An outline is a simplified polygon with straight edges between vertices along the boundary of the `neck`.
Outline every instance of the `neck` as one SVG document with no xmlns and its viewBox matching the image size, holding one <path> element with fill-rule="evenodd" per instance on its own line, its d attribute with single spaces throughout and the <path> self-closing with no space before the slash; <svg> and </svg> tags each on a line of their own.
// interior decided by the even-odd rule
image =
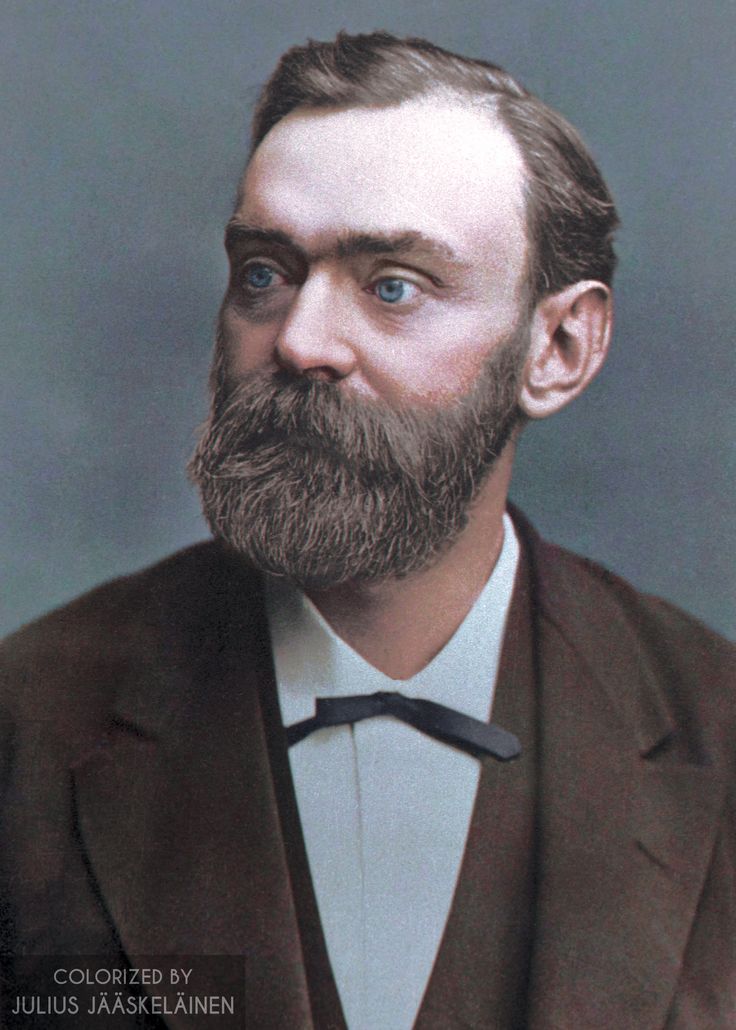
<svg viewBox="0 0 736 1030">
<path fill-rule="evenodd" d="M 423 669 L 448 642 L 469 612 L 486 583 L 498 559 L 503 541 L 503 518 L 510 479 L 513 447 L 507 446 L 472 507 L 467 525 L 455 543 L 430 567 L 400 579 L 390 579 L 369 583 L 346 583 L 333 588 L 310 592 L 310 598 L 338 635 L 367 661 L 389 677 L 400 680 L 409 678 Z"/>
</svg>

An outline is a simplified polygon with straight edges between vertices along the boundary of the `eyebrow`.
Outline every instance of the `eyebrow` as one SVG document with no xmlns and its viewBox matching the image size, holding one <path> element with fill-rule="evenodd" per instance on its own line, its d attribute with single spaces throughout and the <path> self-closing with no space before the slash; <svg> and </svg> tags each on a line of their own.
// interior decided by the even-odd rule
<svg viewBox="0 0 736 1030">
<path fill-rule="evenodd" d="M 225 232 L 225 246 L 230 249 L 240 244 L 258 242 L 291 250 L 308 262 L 332 257 L 347 258 L 366 255 L 373 256 L 402 256 L 414 254 L 436 257 L 460 267 L 467 265 L 447 243 L 418 231 L 411 230 L 394 233 L 367 233 L 349 232 L 339 236 L 335 246 L 323 252 L 310 254 L 283 231 L 255 226 L 233 218 L 227 224 Z"/>
</svg>

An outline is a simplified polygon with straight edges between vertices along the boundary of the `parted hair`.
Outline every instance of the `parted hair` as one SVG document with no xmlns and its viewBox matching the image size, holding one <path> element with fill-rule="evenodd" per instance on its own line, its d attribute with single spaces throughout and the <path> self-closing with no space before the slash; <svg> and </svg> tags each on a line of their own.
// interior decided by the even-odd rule
<svg viewBox="0 0 736 1030">
<path fill-rule="evenodd" d="M 577 131 L 558 113 L 525 88 L 503 68 L 483 60 L 464 57 L 419 38 L 400 39 L 384 31 L 357 35 L 340 33 L 333 42 L 311 41 L 286 51 L 260 95 L 253 119 L 252 146 L 253 151 L 276 123 L 297 108 L 347 108 L 393 106 L 418 97 L 440 95 L 486 107 L 510 133 L 521 152 L 526 169 L 525 196 L 529 260 L 529 292 L 532 303 L 582 279 L 596 279 L 610 285 L 616 262 L 612 240 L 619 221 L 609 189 Z"/>
</svg>

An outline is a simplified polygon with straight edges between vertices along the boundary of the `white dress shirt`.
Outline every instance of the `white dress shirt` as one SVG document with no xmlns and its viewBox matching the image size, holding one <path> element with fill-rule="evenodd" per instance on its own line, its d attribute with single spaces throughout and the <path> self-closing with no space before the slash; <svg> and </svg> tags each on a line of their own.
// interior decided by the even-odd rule
<svg viewBox="0 0 736 1030">
<path fill-rule="evenodd" d="M 479 775 L 479 762 L 470 755 L 431 738 L 392 717 L 384 716 L 349 725 L 320 729 L 289 749 L 290 764 L 309 863 L 330 961 L 349 1030 L 410 1030 L 415 1020 L 443 934 L 465 846 Z M 489 720 L 504 631 L 520 549 L 510 518 L 505 514 L 503 548 L 487 584 L 452 639 L 423 670 L 407 680 L 395 681 L 377 670 L 338 637 L 307 598 L 284 580 L 269 580 L 267 601 L 281 714 L 286 726 L 313 716 L 315 697 L 395 691 L 440 702 L 481 720 Z"/>
</svg>

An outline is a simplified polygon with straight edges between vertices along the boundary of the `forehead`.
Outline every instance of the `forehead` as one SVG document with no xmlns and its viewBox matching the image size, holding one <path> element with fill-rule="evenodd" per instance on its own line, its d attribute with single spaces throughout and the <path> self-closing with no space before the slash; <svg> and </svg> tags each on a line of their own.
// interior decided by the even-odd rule
<svg viewBox="0 0 736 1030">
<path fill-rule="evenodd" d="M 332 236 L 347 232 L 418 232 L 442 241 L 452 248 L 499 265 L 522 265 L 525 253 L 523 160 L 515 142 L 489 111 L 451 101 L 423 99 L 390 108 L 298 110 L 277 123 L 258 147 L 244 175 L 237 213 L 249 222 L 285 231 L 307 246 L 329 246 Z"/>
</svg>

